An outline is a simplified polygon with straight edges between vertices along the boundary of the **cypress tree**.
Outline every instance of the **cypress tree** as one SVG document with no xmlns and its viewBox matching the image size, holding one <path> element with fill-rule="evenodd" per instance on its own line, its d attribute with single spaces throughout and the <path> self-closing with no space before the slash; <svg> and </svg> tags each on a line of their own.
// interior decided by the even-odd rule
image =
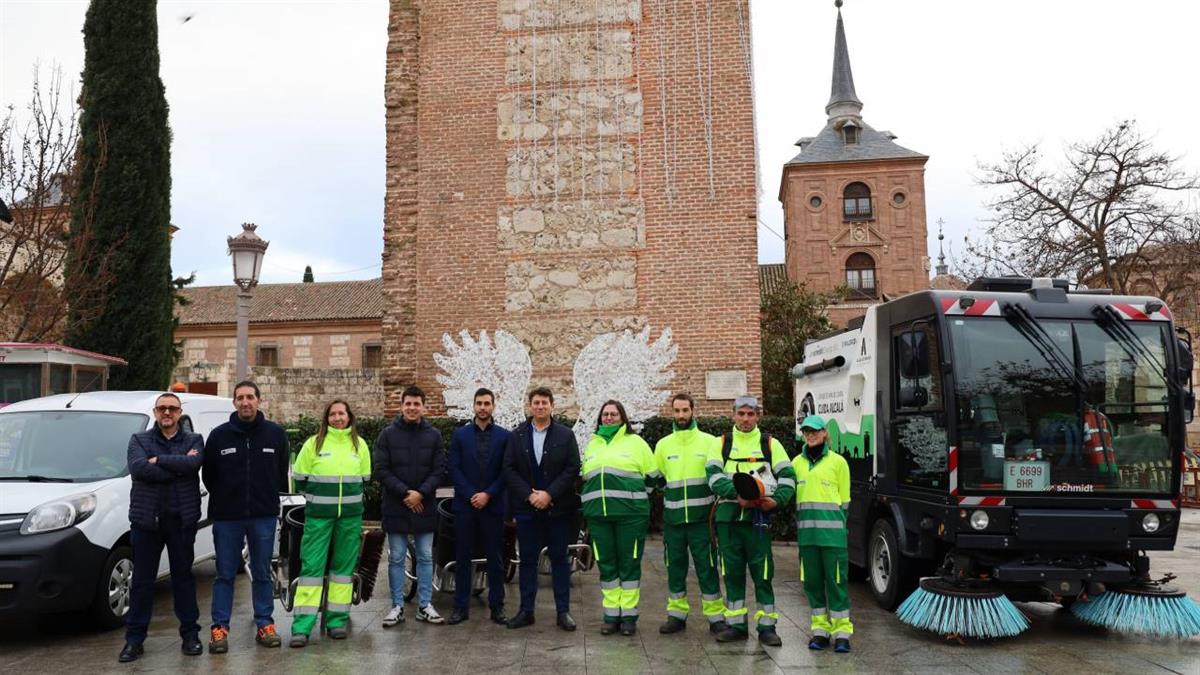
<svg viewBox="0 0 1200 675">
<path fill-rule="evenodd" d="M 71 236 L 88 236 L 88 246 L 113 251 L 110 274 L 99 275 L 92 261 L 81 257 L 68 261 L 67 274 L 111 280 L 103 292 L 103 309 L 86 317 L 73 311 L 67 339 L 72 346 L 125 358 L 129 366 L 113 370 L 109 385 L 114 389 L 165 389 L 174 366 L 173 327 L 174 290 L 170 266 L 170 133 L 164 87 L 160 78 L 156 0 L 91 0 L 84 23 L 85 62 L 80 100 L 79 178 L 72 213 Z"/>
</svg>

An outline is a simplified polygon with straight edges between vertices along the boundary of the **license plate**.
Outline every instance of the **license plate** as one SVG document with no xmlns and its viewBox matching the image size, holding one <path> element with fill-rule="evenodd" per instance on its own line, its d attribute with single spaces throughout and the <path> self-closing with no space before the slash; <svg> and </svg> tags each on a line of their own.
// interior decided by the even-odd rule
<svg viewBox="0 0 1200 675">
<path fill-rule="evenodd" d="M 1048 491 L 1050 483 L 1050 469 L 1049 462 L 1043 461 L 1006 461 L 1004 472 L 1004 489 L 1012 491 Z"/>
</svg>

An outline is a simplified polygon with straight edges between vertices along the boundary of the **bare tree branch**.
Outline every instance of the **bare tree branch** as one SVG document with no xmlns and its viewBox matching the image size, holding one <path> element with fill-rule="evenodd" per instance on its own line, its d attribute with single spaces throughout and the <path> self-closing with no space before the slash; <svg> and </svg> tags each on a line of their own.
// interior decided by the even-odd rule
<svg viewBox="0 0 1200 675">
<path fill-rule="evenodd" d="M 961 267 L 963 271 L 1064 277 L 1110 288 L 1119 293 L 1131 293 L 1143 281 L 1158 289 L 1164 299 L 1179 304 L 1174 296 L 1195 292 L 1200 286 L 1200 245 L 1197 241 L 1197 210 L 1186 203 L 1200 191 L 1200 178 L 1184 170 L 1176 157 L 1154 148 L 1151 140 L 1140 133 L 1134 121 L 1124 121 L 1091 141 L 1068 144 L 1061 169 L 1047 168 L 1036 144 L 1003 154 L 999 161 L 981 164 L 978 183 L 995 189 L 996 196 L 987 203 L 993 215 L 981 241 L 966 241 L 972 260 Z"/>
</svg>

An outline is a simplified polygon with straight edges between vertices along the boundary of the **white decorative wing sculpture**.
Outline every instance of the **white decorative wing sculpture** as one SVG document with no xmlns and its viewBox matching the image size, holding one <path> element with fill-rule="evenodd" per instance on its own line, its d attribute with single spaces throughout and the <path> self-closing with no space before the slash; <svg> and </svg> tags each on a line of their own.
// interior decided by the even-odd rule
<svg viewBox="0 0 1200 675">
<path fill-rule="evenodd" d="M 671 343 L 671 329 L 666 327 L 656 341 L 649 341 L 650 327 L 646 326 L 636 335 L 627 330 L 622 333 L 609 333 L 596 336 L 579 354 L 573 368 L 573 381 L 579 413 L 574 429 L 581 451 L 590 439 L 601 407 L 606 400 L 615 399 L 623 404 L 632 422 L 639 422 L 658 414 L 669 392 L 666 388 L 674 377 L 674 371 L 669 368 L 677 356 L 678 347 Z"/>
<path fill-rule="evenodd" d="M 459 333 L 460 345 L 448 334 L 444 334 L 442 340 L 446 355 L 434 353 L 434 361 L 445 374 L 437 374 L 436 379 L 444 386 L 443 397 L 449 416 L 459 419 L 468 420 L 473 418 L 473 396 L 478 388 L 485 387 L 493 391 L 496 395 L 494 417 L 495 423 L 510 430 L 524 420 L 523 398 L 532 376 L 532 364 L 528 349 L 520 340 L 504 330 L 496 330 L 493 338 L 489 338 L 487 331 L 481 331 L 476 341 L 466 329 Z"/>
</svg>

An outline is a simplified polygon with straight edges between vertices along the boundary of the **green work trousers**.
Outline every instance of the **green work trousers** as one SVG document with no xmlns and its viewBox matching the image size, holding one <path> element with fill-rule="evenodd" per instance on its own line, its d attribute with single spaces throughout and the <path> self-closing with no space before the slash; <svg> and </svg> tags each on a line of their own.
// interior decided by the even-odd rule
<svg viewBox="0 0 1200 675">
<path fill-rule="evenodd" d="M 687 594 L 687 578 L 689 563 L 689 553 L 694 562 L 702 599 L 703 614 L 711 624 L 724 620 L 725 607 L 720 592 L 720 582 L 715 566 L 715 557 L 710 540 L 708 522 L 694 522 L 675 525 L 664 524 L 664 560 L 667 571 L 668 589 L 667 615 L 682 620 L 686 620 L 690 610 Z"/>
<path fill-rule="evenodd" d="M 640 596 L 641 565 L 649 517 L 594 517 L 587 520 L 601 583 L 604 622 L 637 621 Z"/>
<path fill-rule="evenodd" d="M 352 577 L 356 569 L 361 548 L 362 530 L 362 516 L 358 515 L 338 518 L 308 518 L 305 523 L 301 543 L 301 566 L 293 609 L 292 634 L 310 635 L 322 605 L 322 592 L 325 586 L 325 576 L 328 575 L 328 589 L 325 599 L 324 623 L 325 629 L 345 626 L 348 621 L 353 592 Z"/>
<path fill-rule="evenodd" d="M 716 524 L 721 560 L 721 573 L 726 583 L 725 618 L 730 627 L 746 631 L 748 611 L 745 602 L 746 574 L 748 569 L 754 586 L 758 610 L 755 616 L 758 631 L 774 630 L 780 616 L 776 610 L 772 583 L 774 568 L 771 546 L 771 534 L 764 528 L 758 528 L 748 522 L 720 522 Z"/>
<path fill-rule="evenodd" d="M 848 573 L 848 553 L 846 548 L 808 545 L 800 547 L 800 578 L 810 607 L 812 635 L 848 639 L 853 632 L 853 626 L 849 614 Z"/>
</svg>

